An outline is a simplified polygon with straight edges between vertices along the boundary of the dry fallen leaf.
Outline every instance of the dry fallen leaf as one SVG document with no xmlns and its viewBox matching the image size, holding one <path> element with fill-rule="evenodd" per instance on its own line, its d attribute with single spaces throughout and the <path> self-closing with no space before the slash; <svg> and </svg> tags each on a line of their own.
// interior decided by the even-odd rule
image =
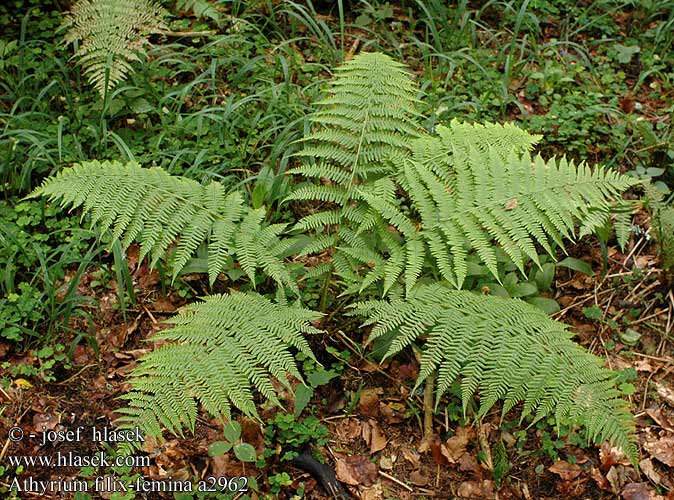
<svg viewBox="0 0 674 500">
<path fill-rule="evenodd" d="M 630 483 L 625 486 L 622 492 L 622 496 L 624 500 L 652 500 L 653 497 L 646 487 L 646 483 Z"/>
<path fill-rule="evenodd" d="M 429 478 L 420 472 L 416 470 L 410 474 L 410 482 L 416 486 L 420 486 L 421 487 L 426 486 L 429 482 Z"/>
<path fill-rule="evenodd" d="M 655 382 L 657 392 L 670 406 L 674 407 L 674 390 L 671 389 L 659 383 Z"/>
<path fill-rule="evenodd" d="M 465 451 L 470 440 L 475 437 L 475 430 L 471 427 L 458 427 L 456 431 L 455 435 L 448 439 L 445 443 L 441 445 L 441 454 L 451 463 L 456 463 Z"/>
<path fill-rule="evenodd" d="M 376 389 L 364 389 L 361 393 L 358 406 L 360 414 L 364 416 L 373 417 L 377 417 L 379 412 L 379 401 L 378 394 Z"/>
<path fill-rule="evenodd" d="M 611 487 L 607 479 L 602 475 L 601 471 L 597 468 L 591 468 L 591 477 L 597 484 L 600 489 L 607 491 L 611 491 Z"/>
<path fill-rule="evenodd" d="M 569 481 L 574 479 L 581 474 L 581 468 L 575 464 L 571 464 L 565 461 L 560 461 L 555 462 L 552 466 L 549 467 L 549 471 L 560 476 L 561 479 L 565 481 Z"/>
<path fill-rule="evenodd" d="M 373 484 L 377 477 L 378 470 L 377 465 L 369 461 L 368 457 L 357 455 L 337 460 L 335 467 L 337 479 L 347 484 L 355 486 L 359 485 L 370 486 Z"/>
<path fill-rule="evenodd" d="M 654 442 L 648 442 L 644 443 L 644 449 L 649 452 L 652 457 L 665 464 L 671 467 L 674 467 L 674 438 L 670 437 L 666 437 Z"/>
<path fill-rule="evenodd" d="M 373 454 L 384 449 L 388 442 L 381 428 L 378 423 L 374 420 L 370 419 L 368 423 L 371 430 L 370 435 L 370 439 L 369 443 L 370 449 L 370 454 Z"/>
<path fill-rule="evenodd" d="M 419 467 L 420 461 L 420 454 L 415 451 L 409 449 L 403 448 L 402 451 L 403 457 L 415 468 Z"/>
<path fill-rule="evenodd" d="M 476 472 L 481 471 L 476 457 L 471 454 L 466 452 L 462 454 L 459 460 L 459 470 L 466 472 L 470 471 L 471 472 Z"/>
<path fill-rule="evenodd" d="M 647 478 L 657 485 L 661 483 L 661 477 L 655 469 L 651 459 L 644 459 L 639 462 L 639 467 L 641 471 L 645 474 Z"/>
<path fill-rule="evenodd" d="M 609 470 L 612 466 L 617 464 L 630 467 L 631 463 L 622 449 L 616 447 L 612 447 L 608 442 L 604 442 L 601 447 L 599 455 L 600 457 L 601 467 L 603 471 Z"/>
<path fill-rule="evenodd" d="M 646 412 L 658 425 L 664 429 L 674 432 L 674 424 L 671 423 L 668 417 L 664 414 L 660 408 L 647 408 Z"/>
<path fill-rule="evenodd" d="M 381 484 L 376 483 L 370 488 L 361 490 L 360 495 L 360 500 L 382 500 L 384 497 L 384 492 Z"/>
<path fill-rule="evenodd" d="M 495 498 L 494 487 L 493 481 L 487 480 L 481 481 L 466 481 L 461 483 L 458 488 L 457 493 L 458 496 L 472 499 L 481 499 L 483 500 Z"/>
<path fill-rule="evenodd" d="M 342 420 L 337 424 L 336 429 L 337 436 L 343 441 L 352 441 L 357 437 L 361 435 L 361 422 L 354 418 L 347 418 Z"/>
</svg>

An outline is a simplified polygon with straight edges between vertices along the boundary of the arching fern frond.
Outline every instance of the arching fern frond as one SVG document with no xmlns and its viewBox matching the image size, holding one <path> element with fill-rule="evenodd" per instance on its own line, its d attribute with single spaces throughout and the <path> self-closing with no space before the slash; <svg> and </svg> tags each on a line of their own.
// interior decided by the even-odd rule
<svg viewBox="0 0 674 500">
<path fill-rule="evenodd" d="M 90 214 L 93 224 L 97 224 L 103 232 L 111 228 L 113 238 L 122 238 L 122 247 L 127 248 L 136 238 L 140 243 L 140 259 L 150 256 L 152 267 L 165 255 L 172 244 L 178 240 L 171 262 L 174 280 L 202 242 L 208 241 L 208 269 L 211 285 L 221 272 L 226 271 L 232 259 L 238 260 L 243 270 L 255 284 L 255 269 L 261 269 L 279 284 L 297 292 L 297 286 L 283 261 L 284 254 L 293 243 L 292 239 L 281 240 L 278 236 L 285 229 L 285 224 L 265 225 L 263 209 L 253 210 L 244 205 L 242 196 L 237 192 L 228 193 L 220 183 L 213 181 L 206 185 L 185 178 L 172 176 L 160 168 L 142 168 L 135 162 L 126 163 L 89 161 L 64 170 L 46 180 L 30 196 L 46 196 L 52 200 L 60 200 L 62 206 L 82 207 L 83 215 Z"/>
<path fill-rule="evenodd" d="M 373 301 L 355 304 L 355 314 L 367 317 L 365 325 L 374 325 L 368 341 L 389 335 L 390 342 L 386 357 L 393 356 L 422 336 L 427 338 L 422 355 L 417 387 L 432 373 L 437 373 L 436 405 L 455 380 L 460 379 L 464 412 L 475 393 L 480 395 L 478 418 L 485 415 L 498 400 L 503 401 L 502 416 L 522 402 L 521 420 L 531 415 L 535 422 L 553 412 L 559 426 L 566 419 L 583 426 L 589 439 L 595 442 L 607 440 L 624 450 L 634 464 L 639 460 L 634 431 L 634 420 L 616 388 L 615 373 L 601 367 L 603 362 L 570 340 L 572 335 L 563 324 L 554 321 L 537 308 L 522 301 L 453 290 L 435 284 L 419 286 L 405 300 Z"/>
<path fill-rule="evenodd" d="M 390 173 L 393 166 L 392 159 L 408 157 L 412 140 L 420 135 L 421 130 L 417 120 L 417 89 L 413 80 L 402 64 L 381 53 L 362 53 L 335 70 L 335 78 L 330 84 L 328 97 L 317 103 L 320 109 L 308 117 L 316 129 L 302 140 L 305 148 L 294 156 L 302 157 L 305 163 L 289 172 L 309 180 L 297 187 L 286 200 L 317 200 L 332 205 L 328 210 L 306 216 L 295 225 L 296 230 L 319 230 L 326 226 L 336 226 L 333 233 L 330 229 L 305 249 L 305 253 L 325 250 L 344 243 L 344 235 L 341 229 L 352 225 L 372 228 L 374 212 L 369 213 L 353 186 L 366 186 Z M 355 261 L 353 257 L 343 255 L 337 259 L 342 263 Z"/>
<path fill-rule="evenodd" d="M 353 186 L 373 181 L 390 170 L 390 159 L 408 156 L 411 140 L 420 135 L 420 128 L 416 121 L 418 114 L 415 107 L 417 103 L 415 83 L 403 65 L 381 53 L 362 53 L 335 70 L 335 79 L 331 82 L 329 97 L 317 103 L 320 108 L 308 118 L 317 128 L 302 140 L 304 147 L 297 155 L 307 159 L 307 163 L 289 172 L 316 181 L 324 180 L 325 184 L 306 183 L 298 187 L 287 199 L 292 200 L 319 200 L 345 207 L 357 197 L 353 190 Z M 298 227 L 316 227 L 316 221 L 303 221 L 298 222 Z"/>
<path fill-rule="evenodd" d="M 522 272 L 527 259 L 538 263 L 536 244 L 542 245 L 554 258 L 551 241 L 564 248 L 563 239 L 572 239 L 576 233 L 575 224 L 581 222 L 581 235 L 587 234 L 606 223 L 612 210 L 612 204 L 619 200 L 621 192 L 638 182 L 634 179 L 598 166 L 592 169 L 583 163 L 576 165 L 566 159 L 545 161 L 539 156 L 532 159 L 528 153 L 518 154 L 515 149 L 504 159 L 504 150 L 476 148 L 469 144 L 455 145 L 455 133 L 443 127 L 437 127 L 444 157 L 439 160 L 440 167 L 451 164 L 451 172 L 444 172 L 425 155 L 420 162 L 416 155 L 403 161 L 398 178 L 407 191 L 419 220 L 407 215 L 396 205 L 365 190 L 357 191 L 366 202 L 409 241 L 425 241 L 425 245 L 414 245 L 435 261 L 442 276 L 459 289 L 467 274 L 466 241 L 478 255 L 493 275 L 498 278 L 495 240 Z M 424 258 L 412 248 L 405 260 Z M 415 282 L 405 284 L 409 291 Z"/>
<path fill-rule="evenodd" d="M 167 13 L 159 4 L 151 0 L 79 0 L 72 6 L 61 27 L 68 30 L 64 38 L 65 43 L 81 43 L 75 54 L 89 81 L 103 96 L 123 80 L 133 71 L 131 63 L 140 60 L 140 55 L 147 40 L 147 34 L 155 33 L 166 28 L 163 21 Z"/>
<path fill-rule="evenodd" d="M 131 392 L 123 396 L 129 406 L 117 412 L 123 415 L 117 421 L 128 427 L 139 426 L 147 435 L 160 436 L 163 427 L 175 434 L 181 435 L 184 427 L 193 432 L 200 403 L 211 415 L 230 420 L 232 405 L 250 417 L 258 417 L 254 397 L 255 392 L 262 394 L 268 401 L 281 406 L 271 379 L 276 379 L 289 388 L 288 374 L 301 379 L 291 348 L 315 360 L 313 353 L 303 335 L 321 332 L 311 325 L 311 321 L 318 319 L 320 314 L 305 309 L 276 304 L 255 293 L 233 292 L 229 295 L 215 295 L 207 297 L 203 302 L 187 306 L 183 313 L 172 318 L 173 327 L 163 331 L 151 339 L 171 342 L 142 358 L 130 376 Z"/>
</svg>

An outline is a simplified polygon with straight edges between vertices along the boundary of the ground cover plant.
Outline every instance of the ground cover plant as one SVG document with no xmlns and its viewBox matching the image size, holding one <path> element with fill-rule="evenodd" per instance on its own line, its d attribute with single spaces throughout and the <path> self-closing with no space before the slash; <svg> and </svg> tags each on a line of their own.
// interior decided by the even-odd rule
<svg viewBox="0 0 674 500">
<path fill-rule="evenodd" d="M 3 424 L 44 431 L 102 422 L 145 432 L 146 443 L 105 448 L 106 454 L 148 457 L 149 462 L 123 467 L 68 467 L 66 472 L 92 485 L 105 473 L 126 482 L 176 479 L 202 488 L 201 492 L 155 492 L 156 498 L 410 498 L 417 493 L 462 498 L 518 498 L 526 496 L 658 498 L 670 493 L 671 389 L 666 379 L 672 328 L 671 126 L 671 11 L 666 4 L 636 5 L 603 1 L 562 8 L 547 2 L 463 3 L 320 3 L 112 2 L 90 0 L 67 6 L 24 3 L 2 10 L 1 178 L 5 188 L 1 233 L 2 283 Z M 8 441 L 2 453 L 2 490 L 27 477 L 48 478 L 46 468 L 5 462 L 6 457 L 67 451 L 86 456 L 100 450 L 100 442 L 65 443 L 40 448 Z M 136 498 L 129 491 L 112 494 L 113 498 Z M 74 498 L 98 498 L 92 489 Z"/>
</svg>

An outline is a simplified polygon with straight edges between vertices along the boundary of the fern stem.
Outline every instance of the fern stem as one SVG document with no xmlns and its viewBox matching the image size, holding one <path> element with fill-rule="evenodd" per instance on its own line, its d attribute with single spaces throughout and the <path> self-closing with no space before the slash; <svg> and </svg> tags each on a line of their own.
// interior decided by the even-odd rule
<svg viewBox="0 0 674 500">
<path fill-rule="evenodd" d="M 329 290 L 329 287 L 333 272 L 332 267 L 326 275 L 326 277 L 322 287 L 320 299 L 318 308 L 320 312 L 324 312 L 326 308 L 327 299 Z"/>
<path fill-rule="evenodd" d="M 424 442 L 429 442 L 430 439 L 433 433 L 433 414 L 434 412 L 433 397 L 435 381 L 435 375 L 434 373 L 426 378 L 423 401 L 424 420 L 423 423 L 423 436 Z"/>
</svg>

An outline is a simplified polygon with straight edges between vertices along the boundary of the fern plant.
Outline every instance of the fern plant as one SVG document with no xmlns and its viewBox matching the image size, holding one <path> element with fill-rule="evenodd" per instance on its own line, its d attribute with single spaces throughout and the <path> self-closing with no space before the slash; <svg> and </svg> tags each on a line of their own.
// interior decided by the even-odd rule
<svg viewBox="0 0 674 500">
<path fill-rule="evenodd" d="M 436 272 L 456 288 L 461 288 L 468 272 L 467 255 L 473 249 L 490 272 L 498 279 L 495 241 L 524 275 L 526 261 L 532 261 L 539 266 L 537 244 L 554 257 L 553 244 L 564 248 L 564 239 L 573 239 L 577 221 L 581 225 L 580 236 L 591 233 L 606 224 L 611 213 L 613 201 L 619 199 L 621 192 L 636 183 L 632 178 L 598 167 L 591 169 L 585 164 L 576 165 L 564 159 L 544 161 L 540 156 L 533 158 L 527 153 L 523 153 L 534 139 L 520 134 L 519 147 L 507 146 L 519 142 L 511 139 L 512 127 L 497 127 L 471 126 L 454 122 L 449 128 L 437 127 L 438 137 L 418 139 L 413 156 L 402 160 L 396 180 L 405 188 L 410 200 L 409 208 L 401 206 L 390 191 L 388 198 L 361 190 L 361 197 L 388 223 L 400 233 L 402 239 L 389 238 L 387 251 L 391 257 L 375 263 L 370 273 L 385 281 L 384 292 L 403 274 L 407 293 L 414 287 L 426 262 L 433 262 Z M 494 145 L 479 137 L 490 129 Z M 424 156 L 424 152 L 433 149 L 434 157 Z M 476 146 L 475 137 L 483 141 L 481 146 Z"/>
<path fill-rule="evenodd" d="M 467 254 L 475 255 L 496 275 L 494 247 L 499 246 L 521 271 L 530 260 L 537 264 L 539 246 L 551 253 L 577 234 L 576 223 L 582 235 L 606 224 L 621 192 L 636 181 L 612 172 L 560 160 L 531 159 L 530 150 L 538 138 L 509 125 L 471 125 L 453 122 L 432 135 L 419 131 L 414 83 L 401 66 L 382 54 L 360 54 L 340 69 L 321 110 L 311 118 L 316 128 L 305 140 L 306 148 L 298 155 L 309 161 L 292 172 L 312 181 L 300 186 L 289 199 L 319 201 L 322 209 L 301 220 L 295 228 L 317 233 L 303 252 L 332 251 L 326 284 L 333 268 L 345 283 L 347 292 L 361 291 L 378 282 L 393 300 L 360 303 L 355 310 L 375 326 L 371 339 L 390 335 L 389 355 L 393 355 L 418 339 L 427 337 L 419 382 L 437 371 L 439 383 L 435 404 L 455 379 L 461 378 L 464 408 L 477 391 L 482 399 L 479 415 L 483 415 L 500 399 L 504 400 L 504 414 L 523 401 L 523 417 L 532 413 L 537 420 L 554 411 L 559 423 L 566 418 L 585 426 L 591 440 L 610 440 L 636 459 L 633 423 L 615 387 L 612 374 L 572 341 L 566 329 L 529 305 L 461 291 L 467 273 Z M 316 313 L 271 302 L 257 294 L 230 293 L 189 307 L 160 338 L 175 342 L 145 357 L 132 376 L 132 390 L 123 423 L 142 426 L 152 434 L 194 426 L 198 400 L 212 413 L 229 418 L 232 405 L 255 416 L 254 390 L 277 404 L 270 376 L 287 383 L 286 372 L 300 378 L 289 348 L 312 355 L 301 334 L 317 332 L 310 324 Z M 174 279 L 202 244 L 208 245 L 208 268 L 211 284 L 223 270 L 238 264 L 255 285 L 258 268 L 283 287 L 299 291 L 282 257 L 293 252 L 295 240 L 281 237 L 285 224 L 265 224 L 263 211 L 249 208 L 238 193 L 228 193 L 217 181 L 206 185 L 171 176 L 159 168 L 143 169 L 135 163 L 89 162 L 63 170 L 32 193 L 79 208 L 126 246 L 138 239 L 142 258 L 150 257 L 152 265 L 169 252 Z"/>
<path fill-rule="evenodd" d="M 141 427 L 148 435 L 159 436 L 164 428 L 179 435 L 185 427 L 193 430 L 199 402 L 211 413 L 230 420 L 232 405 L 251 417 L 257 415 L 254 399 L 255 390 L 273 403 L 280 404 L 271 381 L 272 377 L 289 387 L 287 373 L 302 380 L 290 349 L 299 351 L 313 359 L 313 354 L 303 335 L 319 332 L 311 324 L 320 314 L 281 303 L 274 303 L 255 293 L 232 292 L 228 295 L 214 295 L 188 307 L 186 313 L 170 320 L 175 326 L 154 338 L 172 342 L 144 357 L 131 376 L 131 392 L 123 397 L 128 401 L 128 408 L 120 410 L 122 425 Z M 89 161 L 63 170 L 43 182 L 30 196 L 44 196 L 65 206 L 81 207 L 83 217 L 88 214 L 101 233 L 109 230 L 114 241 L 121 237 L 124 250 L 134 241 L 140 242 L 139 260 L 149 257 L 153 267 L 163 255 L 171 254 L 169 261 L 175 279 L 202 243 L 208 244 L 208 273 L 212 284 L 220 273 L 238 264 L 254 285 L 260 268 L 280 286 L 299 292 L 296 282 L 282 259 L 295 242 L 292 238 L 279 239 L 287 224 L 264 224 L 264 209 L 250 209 L 238 192 L 228 192 L 218 181 L 203 185 L 189 179 L 172 176 L 160 168 L 143 168 L 135 163 Z"/>
<path fill-rule="evenodd" d="M 317 243 L 304 251 L 321 251 L 335 244 L 333 264 L 348 284 L 344 293 L 362 292 L 375 283 L 383 283 L 381 291 L 399 298 L 402 284 L 406 300 L 398 298 L 389 303 L 374 302 L 362 305 L 356 310 L 377 324 L 371 338 L 392 334 L 388 355 L 394 355 L 414 341 L 428 335 L 421 374 L 417 384 L 427 378 L 427 395 L 431 395 L 436 370 L 440 384 L 436 393 L 438 399 L 455 379 L 462 376 L 464 406 L 478 389 L 482 397 L 481 416 L 499 399 L 505 399 L 504 412 L 524 400 L 524 417 L 535 410 L 538 419 L 555 410 L 558 422 L 567 417 L 585 426 L 592 440 L 607 439 L 624 448 L 633 461 L 637 460 L 632 421 L 616 389 L 611 373 L 598 367 L 597 360 L 569 340 L 570 335 L 541 312 L 515 301 L 510 302 L 457 290 L 451 293 L 441 285 L 419 285 L 420 279 L 441 281 L 453 289 L 461 289 L 468 273 L 468 255 L 474 254 L 498 280 L 496 250 L 498 246 L 523 274 L 528 261 L 539 265 L 538 247 L 555 257 L 555 249 L 576 236 L 579 223 L 581 236 L 604 227 L 621 199 L 620 193 L 636 183 L 633 179 L 599 167 L 531 156 L 530 151 L 539 139 L 511 125 L 470 125 L 454 121 L 446 127 L 439 126 L 435 135 L 415 133 L 403 144 L 376 158 L 366 182 L 353 183 L 353 177 L 319 162 L 294 172 L 326 177 L 322 186 L 301 187 L 296 198 L 331 202 L 343 207 L 340 212 L 328 210 L 315 213 L 300 227 L 312 229 L 338 224 L 338 237 L 318 233 Z M 318 122 L 321 128 L 307 138 L 313 143 L 302 154 L 341 161 L 348 166 L 356 143 L 350 135 L 342 137 L 340 120 Z M 339 74 L 334 84 L 342 93 L 332 101 L 331 116 L 352 116 L 360 120 L 360 130 L 368 125 L 368 117 L 354 113 L 350 107 L 361 98 L 362 91 L 350 88 L 350 81 L 367 80 L 369 67 L 361 61 L 385 56 L 363 55 L 356 57 L 346 77 Z M 425 397 L 426 431 L 432 427 L 432 401 Z M 413 109 L 402 107 L 411 116 L 416 116 Z"/>
<path fill-rule="evenodd" d="M 121 397 L 128 401 L 129 407 L 118 411 L 124 415 L 117 421 L 129 427 L 139 426 L 149 435 L 160 436 L 163 428 L 181 436 L 184 427 L 194 431 L 199 401 L 210 414 L 230 420 L 232 404 L 251 417 L 258 417 L 253 391 L 257 391 L 269 401 L 280 406 L 271 378 L 278 380 L 290 389 L 287 373 L 302 380 L 290 347 L 315 360 L 304 335 L 320 332 L 309 323 L 319 318 L 320 314 L 301 308 L 275 303 L 255 293 L 232 292 L 228 295 L 211 295 L 202 302 L 188 306 L 184 313 L 169 320 L 174 326 L 155 336 L 152 340 L 172 342 L 146 355 L 130 375 L 131 392 Z"/>
<path fill-rule="evenodd" d="M 64 39 L 65 44 L 75 43 L 79 44 L 75 54 L 89 81 L 103 97 L 128 76 L 133 70 L 132 63 L 140 60 L 148 34 L 161 32 L 166 27 L 163 21 L 167 13 L 160 5 L 152 0 L 78 0 L 71 8 L 60 28 L 67 29 Z"/>
<path fill-rule="evenodd" d="M 331 96 L 322 102 L 329 107 L 310 118 L 319 128 L 304 139 L 308 146 L 298 155 L 314 159 L 290 173 L 321 179 L 321 184 L 300 185 L 290 199 L 312 200 L 337 205 L 304 217 L 296 227 L 303 230 L 318 230 L 313 243 L 304 248 L 304 253 L 316 253 L 335 248 L 332 264 L 347 285 L 344 293 L 358 293 L 380 281 L 384 293 L 403 284 L 408 294 L 422 275 L 439 276 L 461 289 L 467 273 L 467 256 L 474 251 L 497 279 L 495 240 L 522 272 L 528 259 L 538 264 L 537 243 L 554 257 L 553 245 L 564 247 L 564 240 L 575 237 L 575 223 L 581 222 L 580 237 L 606 224 L 620 193 L 637 182 L 633 179 L 605 170 L 562 160 L 531 158 L 529 152 L 540 138 L 509 124 L 465 124 L 455 120 L 446 127 L 439 126 L 434 136 L 418 130 L 414 83 L 401 67 L 382 54 L 362 54 L 345 64 L 332 83 Z M 376 100 L 381 91 L 392 93 L 388 99 Z M 387 120 L 372 119 L 382 114 Z M 364 90 L 362 82 L 372 82 Z M 379 75 L 388 71 L 390 78 Z"/>
<path fill-rule="evenodd" d="M 595 442 L 608 441 L 623 449 L 633 463 L 638 462 L 638 452 L 634 435 L 634 420 L 616 388 L 615 373 L 602 367 L 602 360 L 590 354 L 573 342 L 566 326 L 552 320 L 537 308 L 519 300 L 480 295 L 466 291 L 452 290 L 439 284 L 418 286 L 406 300 L 370 301 L 354 305 L 355 314 L 367 317 L 366 325 L 374 325 L 368 341 L 387 336 L 388 350 L 385 357 L 393 356 L 422 336 L 427 338 L 421 360 L 421 366 L 416 385 L 420 385 L 426 378 L 437 372 L 436 408 L 441 397 L 459 377 L 464 413 L 476 392 L 480 394 L 479 418 L 485 415 L 498 400 L 503 400 L 502 417 L 519 403 L 523 403 L 520 421 L 533 414 L 535 422 L 553 412 L 558 424 L 568 419 L 584 426 L 588 437 Z"/>
</svg>

